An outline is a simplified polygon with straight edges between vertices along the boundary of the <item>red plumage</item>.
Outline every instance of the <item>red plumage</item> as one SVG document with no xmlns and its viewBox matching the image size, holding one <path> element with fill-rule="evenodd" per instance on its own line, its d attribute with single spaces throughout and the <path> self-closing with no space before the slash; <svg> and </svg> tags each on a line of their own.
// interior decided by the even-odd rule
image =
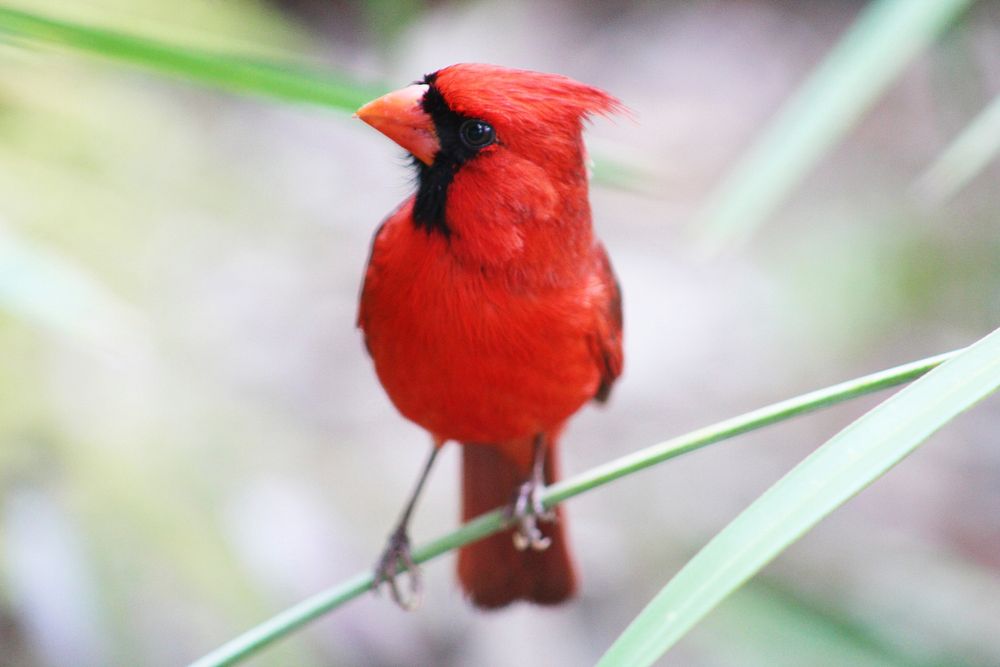
<svg viewBox="0 0 1000 667">
<path fill-rule="evenodd" d="M 444 111 L 421 97 L 421 110 L 433 115 L 438 152 L 449 150 L 451 119 L 477 119 L 495 130 L 495 140 L 438 177 L 426 174 L 446 160 L 436 156 L 421 173 L 428 188 L 444 181 L 443 200 L 443 218 L 423 225 L 412 196 L 385 221 L 375 236 L 361 296 L 359 322 L 381 383 L 400 412 L 430 432 L 437 442 L 458 441 L 465 446 L 463 469 L 464 518 L 469 518 L 510 501 L 520 484 L 530 477 L 536 436 L 548 442 L 545 482 L 555 481 L 556 439 L 566 420 L 589 399 L 604 398 L 622 367 L 620 296 L 607 255 L 592 231 L 581 124 L 588 114 L 614 112 L 619 104 L 606 93 L 563 77 L 482 65 L 455 65 L 428 77 L 425 85 L 444 100 Z M 474 603 L 495 608 L 518 598 L 553 604 L 571 595 L 576 584 L 561 524 L 542 529 L 553 540 L 548 550 L 517 552 L 507 532 L 462 549 L 459 560 L 460 581 Z"/>
</svg>

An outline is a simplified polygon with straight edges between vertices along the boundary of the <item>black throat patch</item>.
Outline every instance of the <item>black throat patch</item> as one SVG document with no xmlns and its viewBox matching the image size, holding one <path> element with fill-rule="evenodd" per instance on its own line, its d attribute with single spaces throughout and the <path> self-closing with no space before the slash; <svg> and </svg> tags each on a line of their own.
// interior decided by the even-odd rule
<svg viewBox="0 0 1000 667">
<path fill-rule="evenodd" d="M 446 218 L 446 206 L 448 190 L 456 174 L 463 164 L 475 157 L 479 150 L 466 146 L 459 137 L 459 127 L 470 118 L 452 110 L 434 84 L 437 74 L 429 74 L 421 83 L 430 85 L 422 103 L 423 110 L 430 116 L 434 123 L 440 147 L 432 165 L 428 165 L 417 159 L 413 160 L 417 173 L 418 184 L 413 213 L 414 225 L 430 233 L 440 233 L 447 237 L 452 233 Z"/>
</svg>

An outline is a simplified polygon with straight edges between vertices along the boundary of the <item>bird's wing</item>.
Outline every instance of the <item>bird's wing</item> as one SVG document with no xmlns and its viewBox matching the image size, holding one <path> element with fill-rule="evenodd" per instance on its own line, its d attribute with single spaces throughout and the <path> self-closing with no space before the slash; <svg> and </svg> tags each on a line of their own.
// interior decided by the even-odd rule
<svg viewBox="0 0 1000 667">
<path fill-rule="evenodd" d="M 596 324 L 592 339 L 596 359 L 601 372 L 601 380 L 594 398 L 601 403 L 607 401 L 613 384 L 620 375 L 623 367 L 622 326 L 622 305 L 621 290 L 606 250 L 599 242 L 596 247 L 598 279 L 602 287 L 605 298 L 597 302 Z"/>
</svg>

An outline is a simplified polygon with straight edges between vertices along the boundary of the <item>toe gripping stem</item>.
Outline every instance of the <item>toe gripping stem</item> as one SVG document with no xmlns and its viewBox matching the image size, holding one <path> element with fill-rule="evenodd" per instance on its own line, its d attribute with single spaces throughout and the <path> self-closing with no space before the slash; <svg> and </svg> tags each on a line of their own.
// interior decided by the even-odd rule
<svg viewBox="0 0 1000 667">
<path fill-rule="evenodd" d="M 551 539 L 543 535 L 539 526 L 539 522 L 553 522 L 557 519 L 555 512 L 545 508 L 542 497 L 545 486 L 545 443 L 543 434 L 538 434 L 534 441 L 534 458 L 531 476 L 518 487 L 513 502 L 505 509 L 505 518 L 508 524 L 512 524 L 515 529 L 513 536 L 514 546 L 521 551 L 529 549 L 536 551 L 544 551 L 551 545 Z"/>
</svg>

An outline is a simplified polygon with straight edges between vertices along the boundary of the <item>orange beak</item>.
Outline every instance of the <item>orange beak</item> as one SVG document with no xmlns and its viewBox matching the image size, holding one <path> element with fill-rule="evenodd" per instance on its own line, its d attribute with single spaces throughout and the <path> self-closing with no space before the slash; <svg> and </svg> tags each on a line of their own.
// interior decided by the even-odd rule
<svg viewBox="0 0 1000 667">
<path fill-rule="evenodd" d="M 440 147 L 434 124 L 430 116 L 422 109 L 422 100 L 429 87 L 424 84 L 414 84 L 376 99 L 362 106 L 354 115 L 401 146 L 427 165 L 431 165 Z"/>
</svg>

